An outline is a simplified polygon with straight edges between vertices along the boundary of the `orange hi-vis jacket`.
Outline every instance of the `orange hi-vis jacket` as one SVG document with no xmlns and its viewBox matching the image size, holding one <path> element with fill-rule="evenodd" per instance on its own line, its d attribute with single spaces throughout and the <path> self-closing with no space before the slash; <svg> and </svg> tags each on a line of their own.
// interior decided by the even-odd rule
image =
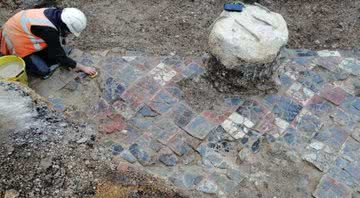
<svg viewBox="0 0 360 198">
<path fill-rule="evenodd" d="M 23 10 L 16 14 L 12 17 L 3 25 L 1 39 L 1 46 L 0 50 L 1 54 L 6 55 L 16 55 L 23 58 L 35 52 L 41 51 L 43 49 L 47 47 L 47 45 L 44 40 L 38 37 L 31 33 L 31 26 L 44 26 L 51 27 L 57 29 L 52 23 L 44 14 L 45 9 L 37 9 Z"/>
</svg>

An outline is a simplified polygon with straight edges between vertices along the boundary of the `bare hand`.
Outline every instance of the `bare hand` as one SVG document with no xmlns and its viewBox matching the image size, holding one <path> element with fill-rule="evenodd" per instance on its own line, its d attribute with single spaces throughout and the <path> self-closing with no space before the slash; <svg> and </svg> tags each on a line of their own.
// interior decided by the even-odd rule
<svg viewBox="0 0 360 198">
<path fill-rule="evenodd" d="M 75 71 L 81 71 L 89 75 L 93 75 L 96 74 L 96 69 L 91 67 L 89 67 L 82 65 L 77 65 L 75 69 Z"/>
<path fill-rule="evenodd" d="M 84 67 L 82 70 L 83 72 L 89 75 L 92 75 L 96 74 L 96 69 L 91 67 Z"/>
</svg>

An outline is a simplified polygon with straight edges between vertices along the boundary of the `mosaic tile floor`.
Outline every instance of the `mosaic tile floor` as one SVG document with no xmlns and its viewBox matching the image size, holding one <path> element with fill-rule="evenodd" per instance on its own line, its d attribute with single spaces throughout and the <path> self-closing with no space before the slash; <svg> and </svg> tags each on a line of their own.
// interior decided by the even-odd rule
<svg viewBox="0 0 360 198">
<path fill-rule="evenodd" d="M 99 67 L 100 71 L 97 81 L 100 92 L 86 114 L 89 118 L 97 121 L 103 141 L 114 155 L 133 164 L 141 165 L 147 171 L 168 180 L 177 186 L 220 196 L 230 195 L 249 174 L 239 168 L 238 158 L 246 157 L 246 151 L 257 152 L 261 149 L 261 141 L 279 142 L 299 154 L 301 158 L 320 170 L 324 174 L 315 191 L 309 193 L 318 198 L 341 197 L 351 197 L 352 192 L 360 188 L 360 98 L 356 96 L 353 84 L 360 79 L 360 53 L 355 51 L 330 51 L 286 50 L 283 55 L 285 59 L 279 77 L 279 93 L 259 97 L 230 96 L 226 98 L 220 106 L 221 111 L 206 109 L 202 112 L 196 112 L 183 98 L 183 92 L 176 82 L 182 79 L 202 74 L 205 70 L 200 58 L 125 56 L 85 53 L 76 50 L 73 57 L 82 63 Z M 55 80 L 56 76 L 47 81 L 36 82 L 33 86 L 40 92 L 60 92 L 65 85 L 76 82 L 72 92 L 77 92 L 76 84 L 85 76 L 79 76 Z M 51 98 L 55 108 L 61 111 L 65 108 L 60 98 Z M 73 75 L 64 72 L 64 76 Z"/>
</svg>

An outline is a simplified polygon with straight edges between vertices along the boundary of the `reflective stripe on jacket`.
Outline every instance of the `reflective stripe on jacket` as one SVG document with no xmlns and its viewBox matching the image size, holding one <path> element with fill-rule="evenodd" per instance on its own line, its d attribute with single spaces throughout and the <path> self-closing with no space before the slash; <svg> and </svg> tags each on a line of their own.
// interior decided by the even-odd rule
<svg viewBox="0 0 360 198">
<path fill-rule="evenodd" d="M 44 26 L 51 27 L 57 29 L 47 18 L 44 14 L 45 9 L 37 9 L 23 10 L 16 14 L 12 17 L 3 25 L 1 45 L 0 52 L 5 55 L 13 54 L 21 57 L 25 57 L 33 53 L 41 50 L 47 47 L 47 45 L 44 40 L 38 37 L 31 33 L 31 26 Z"/>
</svg>

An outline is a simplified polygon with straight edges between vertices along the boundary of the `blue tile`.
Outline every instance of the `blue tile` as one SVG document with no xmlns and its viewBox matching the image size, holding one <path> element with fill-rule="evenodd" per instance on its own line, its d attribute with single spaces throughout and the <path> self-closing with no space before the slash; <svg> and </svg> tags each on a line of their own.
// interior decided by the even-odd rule
<svg viewBox="0 0 360 198">
<path fill-rule="evenodd" d="M 151 103 L 151 107 L 159 113 L 164 113 L 168 111 L 177 103 L 177 99 L 176 99 L 173 97 L 168 93 L 163 90 L 161 90 L 154 98 L 150 103 Z"/>
<path fill-rule="evenodd" d="M 261 119 L 265 114 L 265 108 L 260 105 L 257 101 L 249 100 L 247 100 L 242 103 L 242 105 L 235 111 L 238 113 L 243 116 L 247 118 L 251 121 L 256 124 L 257 122 L 261 120 Z"/>
<path fill-rule="evenodd" d="M 325 80 L 317 73 L 313 71 L 306 71 L 302 73 L 298 80 L 303 86 L 315 92 L 321 91 L 320 90 L 325 84 Z"/>
<path fill-rule="evenodd" d="M 153 134 L 155 138 L 159 141 L 164 144 L 167 144 L 170 139 L 171 138 L 176 135 L 176 134 L 179 129 L 171 120 L 166 119 L 162 119 L 162 120 L 157 121 L 154 126 L 149 129 Z"/>
<path fill-rule="evenodd" d="M 61 111 L 59 112 L 65 111 L 65 106 L 62 99 L 58 98 L 50 98 L 48 99 L 50 103 L 51 103 L 53 107 L 56 111 Z"/>
<path fill-rule="evenodd" d="M 149 164 L 151 161 L 151 157 L 149 153 L 146 151 L 149 149 L 144 148 L 141 146 L 137 144 L 134 144 L 129 147 L 129 149 L 130 153 L 138 159 L 140 163 L 145 164 Z"/>
<path fill-rule="evenodd" d="M 296 126 L 297 129 L 303 131 L 307 137 L 311 137 L 321 128 L 322 124 L 321 120 L 316 116 L 315 115 L 307 114 L 300 118 L 299 122 Z"/>
<path fill-rule="evenodd" d="M 118 155 L 124 150 L 122 146 L 118 144 L 114 144 L 113 146 L 112 144 L 112 154 L 114 155 Z"/>
<path fill-rule="evenodd" d="M 141 129 L 147 129 L 154 124 L 154 123 L 159 115 L 159 114 L 154 111 L 150 108 L 148 106 L 144 105 L 144 106 L 140 108 L 140 109 L 136 114 L 129 122 L 131 124 Z"/>
<path fill-rule="evenodd" d="M 204 139 L 215 126 L 204 118 L 205 117 L 200 116 L 196 116 L 185 128 L 185 130 L 191 135 L 199 139 Z"/>
<path fill-rule="evenodd" d="M 347 128 L 350 130 L 352 130 L 355 125 L 360 119 L 356 119 L 356 117 L 352 116 L 351 116 L 345 112 L 339 109 L 338 109 L 330 116 L 332 116 L 334 121 L 342 126 L 346 127 Z"/>
<path fill-rule="evenodd" d="M 360 111 L 360 99 L 356 99 L 352 104 L 352 106 L 356 109 Z"/>
<path fill-rule="evenodd" d="M 189 77 L 193 75 L 199 75 L 203 73 L 204 73 L 205 69 L 202 67 L 194 63 L 189 64 L 185 69 L 184 68 L 183 74 L 185 77 Z"/>
<path fill-rule="evenodd" d="M 280 75 L 279 77 L 281 84 L 281 86 L 283 86 L 287 88 L 291 86 L 293 84 L 293 80 L 288 76 L 284 74 Z"/>
<path fill-rule="evenodd" d="M 296 138 L 294 133 L 290 132 L 286 132 L 283 137 L 286 143 L 290 145 L 293 145 L 295 142 L 295 138 Z"/>
<path fill-rule="evenodd" d="M 340 182 L 337 181 L 328 175 L 324 175 L 326 176 L 323 176 L 314 194 L 315 197 L 327 197 L 350 197 L 351 193 L 352 190 L 344 184 Z"/>
<path fill-rule="evenodd" d="M 177 155 L 171 154 L 162 154 L 161 156 L 160 154 L 159 161 L 160 161 L 167 166 L 174 166 L 176 165 L 178 160 L 176 156 Z"/>
<path fill-rule="evenodd" d="M 169 86 L 165 88 L 168 92 L 178 99 L 183 99 L 184 95 L 183 91 L 178 87 L 174 86 Z"/>
<path fill-rule="evenodd" d="M 138 113 L 142 115 L 144 117 L 155 117 L 159 115 L 159 114 L 152 110 L 149 106 L 145 105 L 139 109 Z"/>
<path fill-rule="evenodd" d="M 345 146 L 342 152 L 343 157 L 359 164 L 360 160 L 360 154 L 359 156 L 360 147 L 360 143 L 355 140 L 351 138 L 347 138 L 349 139 L 345 142 Z"/>
<path fill-rule="evenodd" d="M 94 65 L 93 58 L 90 54 L 84 54 L 80 60 L 78 62 L 84 65 L 88 66 L 92 66 Z"/>
<path fill-rule="evenodd" d="M 357 98 L 353 96 L 348 96 L 344 102 L 340 105 L 343 110 L 351 115 L 357 116 L 357 118 L 360 118 L 360 110 L 358 109 L 359 107 L 359 103 L 360 99 Z"/>
<path fill-rule="evenodd" d="M 329 146 L 335 150 L 340 150 L 341 148 L 341 147 L 346 140 L 349 134 L 344 130 L 339 128 L 328 128 L 326 129 L 322 129 L 319 133 L 315 134 L 317 135 L 313 138 Z"/>
<path fill-rule="evenodd" d="M 324 99 L 320 98 L 316 101 L 313 100 L 309 102 L 306 108 L 310 110 L 310 112 L 311 112 L 316 115 L 321 116 L 332 111 L 335 107 L 329 102 Z M 313 99 L 315 99 L 316 95 Z"/>
<path fill-rule="evenodd" d="M 175 124 L 180 127 L 183 128 L 194 118 L 195 114 L 191 109 L 180 103 L 179 102 L 174 108 L 172 113 L 174 121 Z"/>
<path fill-rule="evenodd" d="M 117 82 L 111 77 L 107 79 L 106 80 L 103 86 L 104 86 L 104 89 L 102 93 L 102 96 L 106 101 L 111 102 L 120 99 L 121 95 L 125 90 L 124 86 Z"/>
<path fill-rule="evenodd" d="M 181 156 L 186 154 L 191 151 L 191 147 L 184 141 L 184 139 L 179 136 L 176 136 L 169 144 L 169 148 L 175 152 L 176 154 Z"/>
<path fill-rule="evenodd" d="M 335 161 L 335 164 L 329 172 L 330 176 L 339 181 L 353 188 L 357 186 L 360 182 L 360 168 L 359 164 L 352 163 L 340 157 Z"/>
<path fill-rule="evenodd" d="M 342 63 L 342 67 L 347 71 L 351 72 L 352 74 L 357 75 L 359 76 L 360 74 L 360 61 L 356 59 L 346 59 L 348 60 L 344 63 Z"/>
<path fill-rule="evenodd" d="M 229 97 L 225 98 L 225 103 L 230 106 L 237 106 L 241 104 L 242 104 L 243 101 L 240 96 L 231 96 L 233 97 Z"/>
<path fill-rule="evenodd" d="M 295 51 L 297 56 L 302 57 L 317 56 L 317 52 L 305 49 L 296 49 Z"/>
<path fill-rule="evenodd" d="M 281 96 L 275 103 L 275 105 L 272 111 L 277 117 L 279 117 L 288 122 L 292 122 L 300 112 L 301 111 L 303 107 L 299 104 L 287 97 Z"/>
<path fill-rule="evenodd" d="M 304 66 L 311 64 L 311 63 L 313 59 L 313 57 L 307 57 L 301 56 L 303 57 L 296 57 L 291 60 L 298 64 L 302 65 L 306 65 Z"/>
<path fill-rule="evenodd" d="M 264 103 L 270 107 L 271 107 L 278 101 L 279 97 L 280 96 L 274 95 L 266 95 L 263 100 L 264 100 Z"/>
<path fill-rule="evenodd" d="M 193 189 L 203 178 L 203 176 L 199 172 L 188 170 L 184 170 L 186 171 L 181 170 L 174 173 L 169 179 L 169 180 L 177 186 L 180 187 L 188 189 Z"/>
<path fill-rule="evenodd" d="M 116 78 L 126 87 L 128 87 L 138 79 L 142 77 L 144 74 L 144 72 L 130 65 L 126 67 L 119 72 L 120 73 L 116 75 Z"/>
</svg>

